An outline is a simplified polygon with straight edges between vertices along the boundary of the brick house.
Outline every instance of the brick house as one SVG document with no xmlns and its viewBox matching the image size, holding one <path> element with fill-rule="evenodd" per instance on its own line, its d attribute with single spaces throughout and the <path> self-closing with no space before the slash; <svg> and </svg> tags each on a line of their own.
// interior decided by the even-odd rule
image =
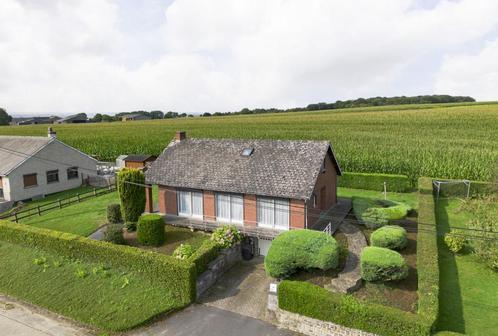
<svg viewBox="0 0 498 336">
<path fill-rule="evenodd" d="M 187 139 L 185 132 L 177 132 L 174 139 L 158 158 L 151 164 L 145 175 L 147 185 L 158 185 L 158 204 L 160 213 L 210 222 L 220 223 L 230 223 L 241 226 L 275 230 L 283 230 L 311 228 L 322 213 L 337 203 L 337 175 L 341 175 L 341 170 L 329 142 L 323 141 L 248 140 L 228 139 Z M 146 190 L 147 200 L 146 211 L 152 212 L 152 187 Z M 267 248 L 262 247 L 262 255 Z M 259 242 L 261 247 L 266 242 Z"/>
</svg>

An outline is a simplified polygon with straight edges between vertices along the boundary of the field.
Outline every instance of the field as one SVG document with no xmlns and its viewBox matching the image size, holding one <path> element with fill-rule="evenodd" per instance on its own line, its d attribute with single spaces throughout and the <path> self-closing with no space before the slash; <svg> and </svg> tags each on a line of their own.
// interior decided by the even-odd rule
<svg viewBox="0 0 498 336">
<path fill-rule="evenodd" d="M 498 158 L 498 104 L 477 104 L 444 104 L 435 106 L 419 105 L 379 107 L 308 112 L 192 118 L 91 124 L 56 125 L 55 129 L 60 139 L 77 148 L 102 160 L 114 160 L 118 155 L 136 153 L 159 154 L 172 138 L 176 130 L 186 130 L 189 137 L 223 138 L 294 139 L 317 139 L 330 140 L 344 171 L 394 173 L 406 174 L 413 178 L 424 176 L 486 180 L 491 176 L 492 169 Z M 26 126 L 0 127 L 0 135 L 46 135 L 47 124 Z"/>
</svg>

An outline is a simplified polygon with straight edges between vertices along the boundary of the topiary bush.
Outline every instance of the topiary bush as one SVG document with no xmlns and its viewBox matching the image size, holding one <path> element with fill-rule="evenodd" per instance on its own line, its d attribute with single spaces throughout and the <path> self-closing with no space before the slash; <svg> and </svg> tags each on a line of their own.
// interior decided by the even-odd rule
<svg viewBox="0 0 498 336">
<path fill-rule="evenodd" d="M 275 278 L 284 278 L 290 275 L 299 269 L 303 269 L 318 268 L 324 270 L 338 267 L 339 257 L 339 245 L 334 238 L 327 234 L 319 231 L 309 230 L 293 230 L 284 232 L 277 236 L 273 241 L 270 247 L 264 262 L 266 271 L 269 275 Z"/>
<path fill-rule="evenodd" d="M 188 259 L 194 252 L 194 251 L 193 247 L 189 244 L 181 244 L 174 250 L 173 255 L 176 258 L 183 260 Z"/>
<path fill-rule="evenodd" d="M 451 230 L 450 232 L 445 234 L 444 237 L 444 241 L 449 250 L 454 253 L 457 253 L 463 250 L 466 245 L 466 240 L 464 236 L 462 236 L 462 234 L 455 230 Z"/>
<path fill-rule="evenodd" d="M 122 168 L 117 175 L 117 188 L 120 199 L 123 218 L 125 222 L 137 222 L 139 218 L 145 209 L 145 188 L 139 184 L 145 184 L 145 178 L 143 172 L 137 169 Z"/>
<path fill-rule="evenodd" d="M 126 242 L 123 235 L 123 229 L 122 225 L 118 224 L 108 224 L 104 232 L 104 236 L 103 240 L 109 242 L 116 244 L 124 245 L 127 243 Z"/>
<path fill-rule="evenodd" d="M 370 237 L 371 245 L 395 250 L 400 250 L 406 247 L 408 242 L 407 237 L 407 233 L 405 229 L 399 226 L 391 225 L 387 225 L 376 230 L 372 233 Z"/>
<path fill-rule="evenodd" d="M 159 215 L 155 214 L 148 214 L 140 217 L 137 226 L 137 239 L 140 244 L 150 246 L 159 246 L 163 244 L 165 240 L 165 231 L 163 218 Z"/>
<path fill-rule="evenodd" d="M 126 222 L 124 225 L 124 227 L 128 230 L 126 231 L 132 232 L 136 231 L 137 227 L 137 222 Z"/>
<path fill-rule="evenodd" d="M 237 243 L 241 240 L 242 236 L 234 225 L 224 225 L 214 231 L 211 236 L 211 240 L 215 242 L 221 249 L 229 248 Z"/>
<path fill-rule="evenodd" d="M 400 280 L 406 278 L 408 275 L 408 267 L 404 258 L 398 252 L 380 247 L 365 247 L 361 254 L 361 275 L 364 280 L 369 281 L 387 281 Z"/>
<path fill-rule="evenodd" d="M 353 197 L 352 201 L 353 207 L 353 211 L 358 220 L 368 228 L 375 229 L 389 224 L 389 220 L 397 220 L 405 218 L 411 209 L 411 207 L 405 203 L 392 201 L 386 201 L 374 200 L 361 197 Z"/>
<path fill-rule="evenodd" d="M 122 220 L 121 207 L 119 203 L 112 203 L 107 206 L 107 221 L 112 224 L 117 224 L 122 222 Z"/>
</svg>

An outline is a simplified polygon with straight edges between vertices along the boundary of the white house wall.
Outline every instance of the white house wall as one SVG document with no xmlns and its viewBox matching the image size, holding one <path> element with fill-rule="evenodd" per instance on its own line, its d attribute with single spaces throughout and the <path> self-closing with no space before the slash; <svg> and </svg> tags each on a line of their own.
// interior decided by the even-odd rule
<svg viewBox="0 0 498 336">
<path fill-rule="evenodd" d="M 16 201 L 49 194 L 75 188 L 81 185 L 85 177 L 97 175 L 97 161 L 82 153 L 58 141 L 53 141 L 35 155 L 24 162 L 5 177 L 4 186 L 4 199 Z M 23 175 L 30 174 L 37 173 L 37 186 L 24 188 L 24 184 Z M 47 179 L 46 172 L 52 170 L 59 170 L 59 182 L 47 184 Z M 72 167 L 78 167 L 79 178 L 67 180 L 67 168 Z"/>
</svg>

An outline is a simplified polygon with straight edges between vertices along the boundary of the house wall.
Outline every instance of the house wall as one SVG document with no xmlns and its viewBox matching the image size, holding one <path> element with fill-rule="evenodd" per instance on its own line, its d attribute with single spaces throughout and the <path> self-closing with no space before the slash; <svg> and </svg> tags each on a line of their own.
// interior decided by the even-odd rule
<svg viewBox="0 0 498 336">
<path fill-rule="evenodd" d="M 177 215 L 177 199 L 176 188 L 172 187 L 164 186 L 158 186 L 158 196 L 159 212 L 165 214 Z"/>
<path fill-rule="evenodd" d="M 37 153 L 35 157 L 30 158 L 16 168 L 3 179 L 4 199 L 9 200 L 16 201 L 28 199 L 66 190 L 80 186 L 86 177 L 97 175 L 97 161 L 82 153 L 58 141 L 53 141 Z M 30 174 L 37 173 L 37 186 L 24 188 L 24 184 L 23 175 Z M 47 183 L 46 172 L 52 170 L 59 170 L 59 182 Z M 67 168 L 72 166 L 78 167 L 79 177 L 74 179 L 67 180 Z"/>
<path fill-rule="evenodd" d="M 308 227 L 314 224 L 318 219 L 322 211 L 325 211 L 337 203 L 337 171 L 329 155 L 326 156 L 324 160 L 325 168 L 325 172 L 320 172 L 315 185 L 313 193 L 316 195 L 316 206 L 314 206 L 312 198 L 307 204 L 307 223 Z"/>
<path fill-rule="evenodd" d="M 144 167 L 144 163 L 140 161 L 125 161 L 125 167 L 128 168 L 132 168 L 137 169 L 142 168 Z"/>
</svg>

